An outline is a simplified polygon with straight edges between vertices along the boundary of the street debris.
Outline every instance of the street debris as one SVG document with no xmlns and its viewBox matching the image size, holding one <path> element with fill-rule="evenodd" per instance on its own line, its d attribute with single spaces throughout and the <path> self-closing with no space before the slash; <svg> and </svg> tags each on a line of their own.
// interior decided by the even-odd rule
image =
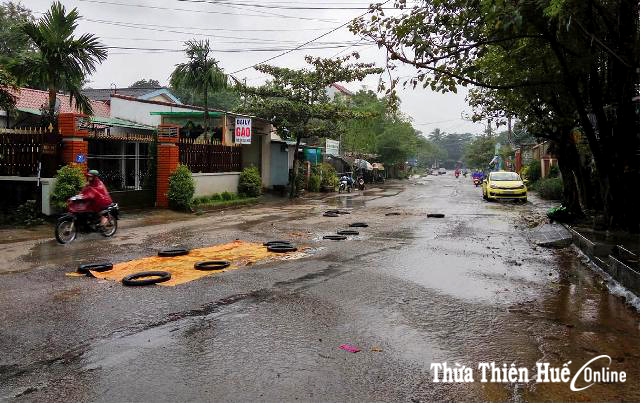
<svg viewBox="0 0 640 403">
<path fill-rule="evenodd" d="M 379 347 L 375 347 L 375 346 L 371 348 L 371 351 L 374 352 L 382 352 L 383 350 L 383 349 Z"/>
<path fill-rule="evenodd" d="M 141 272 L 132 274 L 126 276 L 121 280 L 124 286 L 141 286 L 152 285 L 158 283 L 169 281 L 171 278 L 171 273 L 163 271 L 149 271 L 145 272 Z"/>
<path fill-rule="evenodd" d="M 346 229 L 348 230 L 338 230 L 337 233 L 339 235 L 359 235 L 359 231 L 354 230 L 350 230 Z"/>
<path fill-rule="evenodd" d="M 325 217 L 339 217 L 339 214 L 334 212 L 326 212 L 322 215 Z"/>
<path fill-rule="evenodd" d="M 267 250 L 271 252 L 278 253 L 284 253 L 293 252 L 297 251 L 297 249 L 294 245 L 288 244 L 272 244 L 274 245 L 267 246 Z"/>
<path fill-rule="evenodd" d="M 264 242 L 263 245 L 264 246 L 270 246 L 283 244 L 286 245 L 292 245 L 292 243 L 291 241 L 281 240 L 275 240 L 273 241 Z"/>
<path fill-rule="evenodd" d="M 187 255 L 172 257 L 162 257 L 152 256 L 114 264 L 113 269 L 105 272 L 89 271 L 92 276 L 99 279 L 106 279 L 120 282 L 125 276 L 146 271 L 151 268 L 161 270 L 171 274 L 171 278 L 159 284 L 163 286 L 173 286 L 189 282 L 203 277 L 250 266 L 260 261 L 271 260 L 297 259 L 305 255 L 299 252 L 292 254 L 277 253 L 270 251 L 260 243 L 241 241 L 234 241 L 209 247 L 190 250 Z M 194 270 L 194 264 L 201 262 L 215 261 L 229 261 L 230 265 L 222 269 L 202 270 Z"/>
<path fill-rule="evenodd" d="M 77 272 L 78 273 L 85 274 L 89 274 L 89 270 L 90 271 L 102 272 L 110 270 L 113 268 L 113 264 L 109 262 L 103 262 L 101 263 L 95 263 L 83 264 L 78 267 Z"/>
<path fill-rule="evenodd" d="M 194 264 L 194 269 L 199 270 L 220 270 L 230 266 L 231 262 L 227 261 L 204 261 L 202 262 L 198 262 Z"/>
<path fill-rule="evenodd" d="M 347 239 L 347 237 L 343 235 L 327 235 L 323 236 L 323 239 L 330 240 L 338 241 Z"/>
<path fill-rule="evenodd" d="M 357 347 L 352 345 L 347 344 L 343 344 L 339 346 L 339 348 L 348 352 L 355 353 L 362 351 Z"/>
<path fill-rule="evenodd" d="M 398 212 L 389 212 L 391 213 L 386 213 L 385 216 L 398 216 L 402 214 Z"/>
<path fill-rule="evenodd" d="M 431 218 L 444 218 L 445 216 L 444 214 L 440 213 L 430 213 L 426 215 L 428 216 L 426 217 Z"/>
<path fill-rule="evenodd" d="M 165 249 L 167 250 L 162 250 L 158 252 L 158 256 L 163 257 L 171 257 L 187 255 L 189 254 L 189 250 L 187 249 Z"/>
</svg>

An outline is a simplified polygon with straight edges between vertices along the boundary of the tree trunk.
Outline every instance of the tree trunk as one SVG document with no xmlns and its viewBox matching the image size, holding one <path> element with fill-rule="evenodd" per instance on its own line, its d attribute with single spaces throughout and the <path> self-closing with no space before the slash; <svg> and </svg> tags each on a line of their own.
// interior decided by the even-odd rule
<svg viewBox="0 0 640 403">
<path fill-rule="evenodd" d="M 291 177 L 291 185 L 290 198 L 295 198 L 297 193 L 296 184 L 297 184 L 298 164 L 298 154 L 299 146 L 301 141 L 301 137 L 297 136 L 294 154 L 292 174 Z"/>
<path fill-rule="evenodd" d="M 48 91 L 49 101 L 49 109 L 50 119 L 54 120 L 53 119 L 55 115 L 56 94 L 57 92 L 55 88 L 50 87 Z"/>
</svg>

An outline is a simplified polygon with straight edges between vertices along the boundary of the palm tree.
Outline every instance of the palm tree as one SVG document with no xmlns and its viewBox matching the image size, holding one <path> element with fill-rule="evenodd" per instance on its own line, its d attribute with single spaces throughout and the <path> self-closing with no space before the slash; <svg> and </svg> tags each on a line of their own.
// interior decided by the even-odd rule
<svg viewBox="0 0 640 403">
<path fill-rule="evenodd" d="M 170 84 L 175 88 L 185 88 L 202 93 L 204 100 L 204 115 L 205 133 L 209 132 L 208 99 L 209 91 L 215 92 L 227 88 L 228 77 L 218 65 L 218 61 L 208 56 L 211 51 L 209 40 L 198 41 L 190 40 L 185 43 L 185 52 L 189 60 L 185 63 L 178 64 L 171 75 Z"/>
<path fill-rule="evenodd" d="M 36 51 L 28 54 L 19 61 L 16 70 L 24 78 L 29 78 L 37 80 L 45 84 L 49 94 L 48 112 L 52 118 L 55 112 L 56 95 L 59 90 L 65 90 L 69 93 L 71 105 L 75 99 L 76 108 L 90 116 L 93 112 L 89 99 L 81 93 L 82 86 L 87 76 L 95 72 L 97 64 L 107 59 L 107 50 L 93 34 L 84 34 L 77 38 L 73 35 L 80 17 L 76 8 L 67 13 L 65 7 L 59 2 L 54 2 L 49 10 L 36 22 L 28 22 L 22 27 L 23 31 L 35 45 Z"/>
</svg>

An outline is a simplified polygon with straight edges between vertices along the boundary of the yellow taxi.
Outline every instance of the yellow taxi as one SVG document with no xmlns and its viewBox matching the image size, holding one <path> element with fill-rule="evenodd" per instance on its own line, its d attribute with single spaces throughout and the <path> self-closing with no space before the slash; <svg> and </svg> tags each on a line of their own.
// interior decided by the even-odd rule
<svg viewBox="0 0 640 403">
<path fill-rule="evenodd" d="M 523 202 L 527 202 L 527 189 L 524 180 L 515 172 L 499 171 L 489 173 L 488 177 L 482 182 L 482 192 L 484 200 L 511 199 L 515 199 Z"/>
</svg>

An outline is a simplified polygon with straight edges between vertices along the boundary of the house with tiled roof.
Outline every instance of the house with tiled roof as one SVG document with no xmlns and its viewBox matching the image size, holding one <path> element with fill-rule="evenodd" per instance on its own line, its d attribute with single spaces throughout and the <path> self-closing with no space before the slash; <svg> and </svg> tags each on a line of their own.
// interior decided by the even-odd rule
<svg viewBox="0 0 640 403">
<path fill-rule="evenodd" d="M 167 167 L 166 163 L 187 165 L 192 171 L 198 196 L 237 190 L 241 169 L 255 165 L 261 173 L 263 187 L 284 186 L 288 182 L 287 145 L 274 136 L 274 128 L 269 120 L 208 108 L 209 132 L 204 129 L 204 108 L 175 102 L 166 96 L 166 92 L 127 92 L 131 95 L 111 91 L 107 94 L 100 90 L 86 93 L 93 107 L 93 116 L 74 116 L 75 123 L 67 126 L 84 132 L 81 136 L 65 133 L 60 128 L 58 135 L 41 127 L 42 106 L 48 105 L 48 92 L 22 88 L 15 92 L 17 114 L 4 115 L 0 120 L 0 194 L 5 189 L 22 189 L 13 202 L 6 198 L 0 204 L 11 204 L 13 208 L 26 198 L 41 197 L 44 213 L 49 200 L 45 190 L 51 188 L 56 170 L 62 165 L 69 163 L 81 164 L 85 169 L 97 169 L 115 201 L 126 207 L 166 206 L 166 188 L 168 177 L 161 178 L 155 174 L 169 174 L 176 166 Z M 68 95 L 58 93 L 56 105 L 59 115 L 79 113 L 74 104 L 70 104 Z M 168 159 L 165 151 L 170 149 L 175 153 Z M 162 137 L 170 139 L 167 144 L 159 144 Z M 33 185 L 37 183 L 42 185 L 40 192 Z M 165 128 L 172 134 L 165 137 Z M 238 137 L 239 124 L 242 134 Z"/>
<path fill-rule="evenodd" d="M 83 89 L 82 93 L 90 99 L 98 101 L 109 102 L 112 95 L 116 95 L 131 97 L 137 99 L 144 100 L 169 102 L 177 104 L 181 104 L 181 100 L 166 87 L 137 87 L 135 88 L 117 88 L 95 89 Z"/>
<path fill-rule="evenodd" d="M 336 98 L 336 96 L 344 96 L 349 97 L 354 95 L 355 94 L 340 84 L 336 83 L 334 83 L 332 84 L 326 88 L 326 93 L 329 98 L 332 99 Z"/>
</svg>

